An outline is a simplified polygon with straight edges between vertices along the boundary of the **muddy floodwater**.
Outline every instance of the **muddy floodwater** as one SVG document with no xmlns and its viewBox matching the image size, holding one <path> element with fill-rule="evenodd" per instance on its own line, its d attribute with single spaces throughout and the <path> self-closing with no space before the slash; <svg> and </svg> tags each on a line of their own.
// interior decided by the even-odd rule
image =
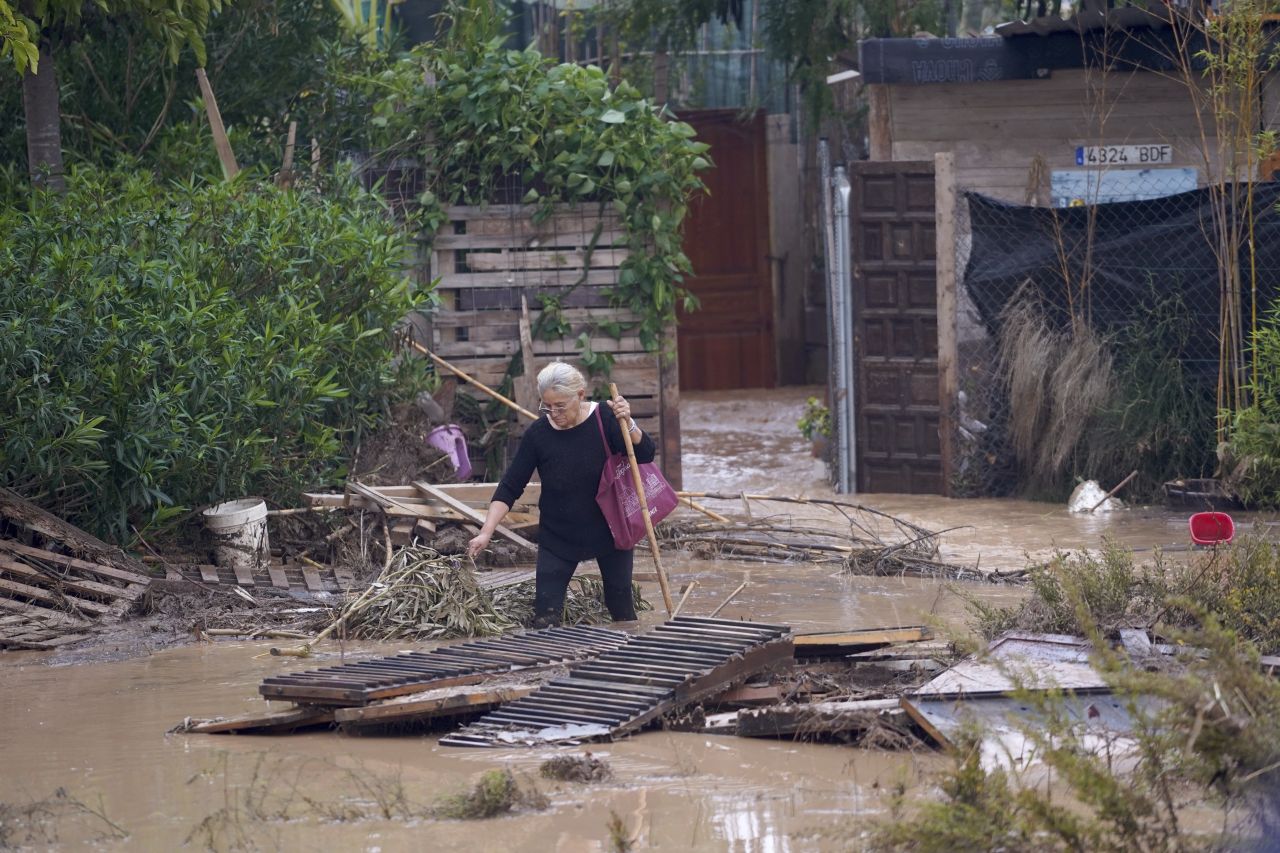
<svg viewBox="0 0 1280 853">
<path fill-rule="evenodd" d="M 276 736 L 165 735 L 186 717 L 232 716 L 265 707 L 255 694 L 262 677 L 338 661 L 337 646 L 306 662 L 269 656 L 269 643 L 222 642 L 164 650 L 128 660 L 70 665 L 71 654 L 0 652 L 0 804 L 0 845 L 28 840 L 35 849 L 189 849 L 602 851 L 613 849 L 609 830 L 631 837 L 635 850 L 782 851 L 845 849 L 867 821 L 885 809 L 887 792 L 896 786 L 922 787 L 941 760 L 936 755 L 884 753 L 843 747 L 651 731 L 618 743 L 589 747 L 613 766 L 614 780 L 590 785 L 537 779 L 538 764 L 565 749 L 465 749 L 440 747 L 434 735 L 350 736 L 329 732 Z M 831 565 L 770 565 L 663 558 L 676 585 L 698 580 L 685 612 L 708 613 L 745 579 L 749 584 L 720 615 L 793 625 L 799 631 L 915 624 L 930 620 L 962 625 L 964 604 L 948 585 L 930 579 L 844 577 Z M 998 500 L 952 501 L 936 497 L 874 495 L 857 500 L 934 530 L 944 530 L 944 558 L 984 569 L 1017 569 L 1057 548 L 1097 548 L 1105 534 L 1138 549 L 1186 547 L 1186 514 L 1153 507 L 1080 518 L 1055 505 Z M 794 428 L 805 399 L 815 389 L 783 389 L 773 392 L 686 394 L 682 402 L 685 487 L 702 491 L 831 496 L 822 469 Z M 549 808 L 479 822 L 426 818 L 426 807 L 494 768 L 507 768 L 549 797 Z M 966 591 L 992 601 L 1014 602 L 1021 593 L 1015 588 L 967 583 Z M 347 656 L 395 653 L 407 644 L 366 644 L 342 649 Z M 779 507 L 777 511 L 808 519 L 811 510 Z M 645 613 L 642 626 L 659 622 L 659 613 Z M 645 592 L 661 608 L 656 585 Z"/>
</svg>

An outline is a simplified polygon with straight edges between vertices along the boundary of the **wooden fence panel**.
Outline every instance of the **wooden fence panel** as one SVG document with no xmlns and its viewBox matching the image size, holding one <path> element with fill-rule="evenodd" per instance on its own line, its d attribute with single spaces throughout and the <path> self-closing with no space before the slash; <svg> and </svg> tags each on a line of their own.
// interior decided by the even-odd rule
<svg viewBox="0 0 1280 853">
<path fill-rule="evenodd" d="M 534 335 L 535 371 L 555 358 L 581 365 L 579 336 L 588 331 L 591 350 L 614 356 L 611 378 L 631 402 L 637 423 L 658 442 L 663 468 L 674 483 L 681 479 L 678 442 L 662 443 L 662 421 L 678 436 L 678 415 L 669 410 L 663 418 L 663 399 L 671 410 L 679 404 L 673 371 L 662 372 L 658 353 L 645 351 L 637 333 L 640 318 L 631 311 L 610 306 L 607 289 L 617 283 L 620 267 L 631 251 L 621 221 L 610 211 L 602 215 L 594 206 L 559 209 L 541 224 L 531 221 L 532 208 L 518 205 L 446 208 L 446 221 L 430 247 L 430 272 L 441 304 L 428 322 L 428 348 L 492 388 L 501 384 L 513 356 L 520 352 L 521 295 L 526 297 L 530 327 L 537 330 L 543 311 L 542 297 L 557 299 L 570 330 L 563 338 L 549 341 Z M 617 338 L 603 329 L 611 325 L 619 331 Z M 673 387 L 664 388 L 664 377 Z"/>
</svg>

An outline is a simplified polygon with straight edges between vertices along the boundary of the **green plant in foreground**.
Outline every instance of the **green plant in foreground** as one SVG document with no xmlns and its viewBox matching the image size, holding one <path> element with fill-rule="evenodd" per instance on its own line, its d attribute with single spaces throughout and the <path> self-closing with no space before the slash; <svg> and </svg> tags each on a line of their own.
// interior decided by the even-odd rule
<svg viewBox="0 0 1280 853">
<path fill-rule="evenodd" d="M 970 728 L 958 736 L 953 765 L 938 781 L 943 798 L 910 804 L 896 797 L 891 815 L 872 830 L 865 845 L 873 850 L 1142 850 L 1175 851 L 1236 849 L 1260 828 L 1258 821 L 1273 818 L 1270 791 L 1280 770 L 1280 683 L 1259 665 L 1259 648 L 1231 623 L 1247 626 L 1234 599 L 1241 590 L 1272 590 L 1261 567 L 1276 568 L 1276 552 L 1246 542 L 1220 561 L 1210 555 L 1162 585 L 1115 549 L 1101 561 L 1084 555 L 1070 567 L 1089 577 L 1077 584 L 1064 572 L 1036 583 L 1012 625 L 1056 625 L 1089 638 L 1095 651 L 1091 661 L 1124 704 L 1129 728 L 1119 732 L 1094 721 L 1092 697 L 1023 689 L 1015 693 L 1021 710 L 1007 721 L 1026 745 L 996 765 L 991 757 L 999 753 L 980 729 Z M 1160 619 L 1161 633 L 1187 654 L 1134 661 L 1112 648 L 1094 614 L 1116 618 L 1124 589 L 1139 590 L 1140 601 L 1126 615 Z"/>
</svg>

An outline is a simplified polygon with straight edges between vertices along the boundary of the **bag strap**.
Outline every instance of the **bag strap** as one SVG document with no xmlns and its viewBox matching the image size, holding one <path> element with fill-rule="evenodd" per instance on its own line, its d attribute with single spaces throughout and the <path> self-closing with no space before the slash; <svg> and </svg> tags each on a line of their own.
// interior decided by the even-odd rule
<svg viewBox="0 0 1280 853">
<path fill-rule="evenodd" d="M 612 455 L 612 450 L 608 443 L 606 434 L 603 428 L 603 422 L 601 414 L 601 406 L 597 405 L 595 412 L 597 422 L 606 453 L 607 457 Z"/>
</svg>

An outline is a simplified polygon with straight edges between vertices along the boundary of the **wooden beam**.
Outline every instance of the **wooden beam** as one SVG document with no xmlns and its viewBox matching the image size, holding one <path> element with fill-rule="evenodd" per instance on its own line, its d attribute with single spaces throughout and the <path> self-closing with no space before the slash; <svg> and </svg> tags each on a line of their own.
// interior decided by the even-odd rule
<svg viewBox="0 0 1280 853">
<path fill-rule="evenodd" d="M 817 657 L 846 655 L 899 643 L 923 642 L 932 638 L 932 631 L 925 626 L 904 626 L 850 631 L 803 634 L 795 636 L 794 641 L 797 657 Z"/>
<path fill-rule="evenodd" d="M 870 161 L 889 161 L 893 159 L 892 148 L 892 131 L 891 96 L 887 86 L 880 84 L 866 86 L 869 108 L 869 135 Z"/>
<path fill-rule="evenodd" d="M 343 708 L 334 712 L 336 721 L 345 725 L 381 725 L 480 712 L 530 694 L 537 688 L 536 684 L 478 689 L 467 687 L 442 688 L 415 693 L 356 708 Z"/>
<path fill-rule="evenodd" d="M 788 735 L 830 734 L 866 730 L 878 717 L 903 713 L 898 699 L 842 701 L 775 705 L 771 707 L 740 711 L 737 718 L 737 735 L 747 737 L 774 737 Z"/>
<path fill-rule="evenodd" d="M 426 495 L 441 501 L 451 508 L 483 526 L 486 514 L 474 509 L 440 489 L 422 481 L 414 481 L 413 485 Z M 532 552 L 537 553 L 537 545 L 500 524 L 496 528 L 496 532 L 511 541 Z"/>
<path fill-rule="evenodd" d="M 952 482 L 955 472 L 955 441 L 957 429 L 958 392 L 957 307 L 956 287 L 957 283 L 955 222 L 957 199 L 955 175 L 955 155 L 951 152 L 938 152 L 935 156 L 935 209 L 938 379 L 940 419 L 939 424 L 943 495 L 952 496 Z"/>
<path fill-rule="evenodd" d="M 680 398 L 677 331 L 674 323 L 664 328 L 660 339 L 659 360 L 660 399 L 659 424 L 660 436 L 661 468 L 668 482 L 677 490 L 683 488 L 682 473 L 680 413 Z"/>
<path fill-rule="evenodd" d="M 200 733 L 282 733 L 304 728 L 332 723 L 334 718 L 334 710 L 301 706 L 294 706 L 286 709 L 278 710 L 269 709 L 226 719 L 216 719 L 194 725 L 187 731 Z"/>
</svg>

